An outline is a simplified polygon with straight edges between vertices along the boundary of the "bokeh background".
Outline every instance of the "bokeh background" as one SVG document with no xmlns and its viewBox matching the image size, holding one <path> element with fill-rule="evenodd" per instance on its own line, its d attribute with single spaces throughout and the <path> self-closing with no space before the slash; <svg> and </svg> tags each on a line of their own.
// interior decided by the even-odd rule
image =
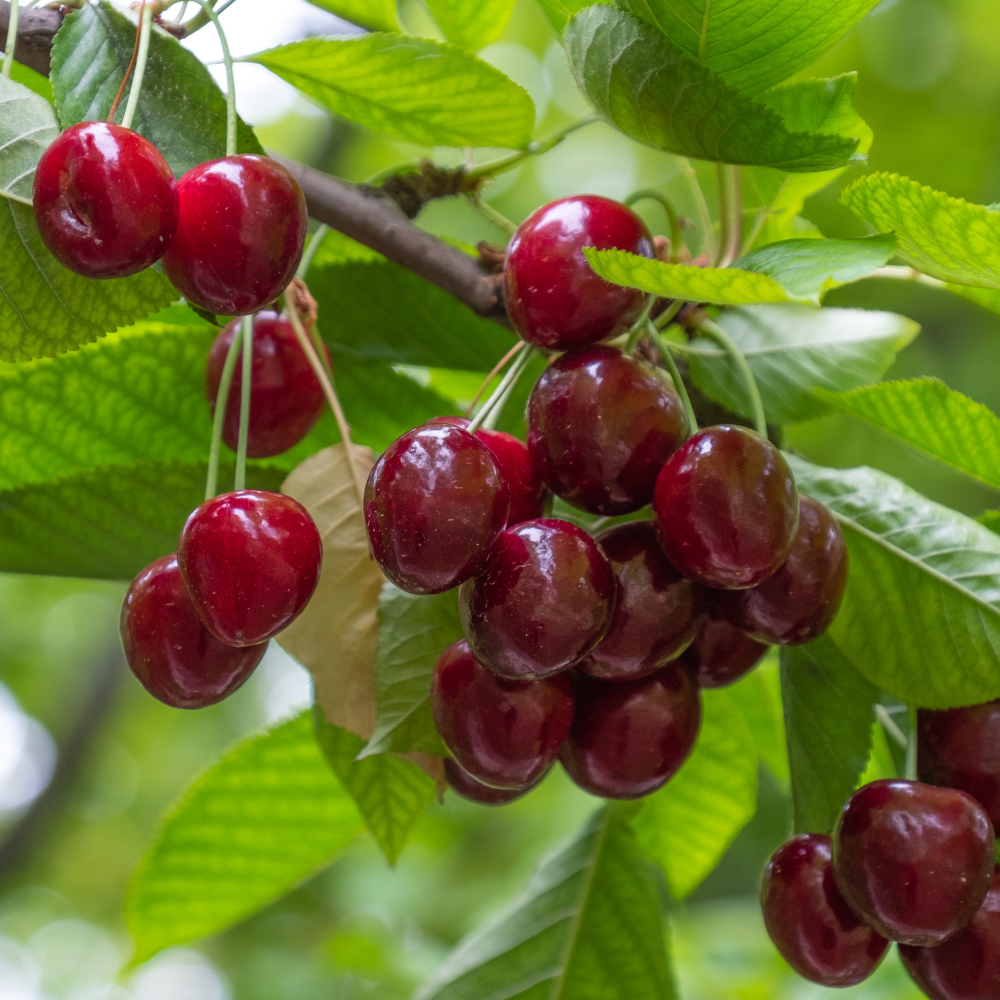
<svg viewBox="0 0 1000 1000">
<path fill-rule="evenodd" d="M 265 912 L 216 939 L 168 952 L 139 968 L 129 967 L 130 949 L 121 914 L 126 883 L 160 817 L 192 777 L 235 740 L 307 705 L 311 696 L 306 672 L 274 645 L 249 683 L 225 704 L 193 714 L 171 710 L 146 696 L 123 667 L 117 652 L 117 616 L 125 585 L 0 575 L 0 998 L 8 1000 L 404 1000 L 464 933 L 519 893 L 540 855 L 570 834 L 597 805 L 556 771 L 535 794 L 501 811 L 449 800 L 429 810 L 395 869 L 390 869 L 369 840 L 360 840 L 323 873 Z M 805 76 L 858 71 L 857 104 L 876 135 L 867 167 L 855 167 L 807 204 L 805 216 L 827 236 L 862 235 L 860 223 L 838 204 L 838 190 L 865 169 L 896 171 L 954 195 L 989 205 L 1000 200 L 1000 17 L 995 0 L 887 0 Z M 670 913 L 678 978 L 688 1000 L 807 1000 L 824 992 L 795 978 L 766 940 L 754 897 L 769 852 L 787 836 L 789 799 L 776 779 L 762 771 L 759 813 L 699 891 Z M 835 292 L 827 303 L 895 310 L 921 322 L 924 333 L 899 356 L 889 378 L 933 374 L 997 411 L 1000 405 L 1000 318 L 963 299 L 915 283 L 875 278 Z M 686 216 L 697 217 L 677 159 L 636 145 L 604 125 L 591 125 L 548 154 L 500 177 L 486 193 L 496 209 L 517 222 L 542 202 L 578 191 L 621 197 L 642 186 L 664 186 Z M 238 106 L 267 147 L 356 181 L 421 155 L 454 164 L 457 151 L 421 149 L 374 136 L 325 114 L 258 65 L 237 65 Z M 876 464 L 940 501 L 973 515 L 999 503 L 990 491 L 937 466 L 846 417 L 832 417 L 790 429 L 789 442 L 822 464 Z M 530 91 L 538 108 L 537 136 L 551 134 L 587 111 L 568 74 L 562 51 L 534 0 L 519 0 L 505 36 L 482 53 Z M 355 30 L 302 0 L 239 0 L 222 16 L 235 56 L 308 35 Z M 431 231 L 467 240 L 502 239 L 502 234 L 468 203 L 453 199 L 429 205 L 417 222 Z M 919 995 L 892 957 L 869 983 L 842 993 L 853 1000 L 915 1000 Z M 414 34 L 437 35 L 419 0 L 403 0 L 400 19 Z M 207 61 L 219 58 L 218 44 L 208 28 L 185 43 Z M 653 231 L 665 231 L 659 207 L 644 202 Z M 698 168 L 709 200 L 714 201 L 714 170 Z"/>
</svg>

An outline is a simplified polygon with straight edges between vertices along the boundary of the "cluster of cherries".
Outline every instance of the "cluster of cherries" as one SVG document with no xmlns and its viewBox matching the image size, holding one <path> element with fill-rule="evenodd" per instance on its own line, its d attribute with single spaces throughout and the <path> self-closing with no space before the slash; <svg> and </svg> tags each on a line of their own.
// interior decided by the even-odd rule
<svg viewBox="0 0 1000 1000">
<path fill-rule="evenodd" d="M 447 779 L 458 793 L 485 804 L 511 801 L 538 783 L 558 757 L 573 780 L 595 795 L 633 799 L 654 792 L 674 775 L 693 749 L 700 726 L 700 688 L 731 684 L 759 661 L 770 643 L 801 644 L 820 636 L 836 615 L 846 582 L 847 554 L 840 528 L 825 506 L 800 494 L 781 452 L 762 436 L 739 426 L 711 426 L 691 436 L 677 392 L 649 365 L 606 341 L 625 333 L 644 311 L 644 294 L 607 283 L 590 268 L 582 252 L 587 246 L 653 256 L 653 238 L 629 208 L 601 197 L 578 196 L 548 204 L 531 215 L 513 237 L 504 267 L 506 302 L 513 324 L 527 344 L 558 354 L 535 384 L 527 406 L 528 442 L 451 417 L 438 418 L 401 436 L 380 456 L 366 484 L 365 515 L 371 550 L 389 581 L 411 594 L 436 594 L 456 587 L 465 638 L 444 650 L 432 674 L 431 702 L 436 725 L 452 757 L 446 763 Z M 654 518 L 618 523 L 593 537 L 573 523 L 545 516 L 550 493 L 589 513 L 610 517 L 637 513 L 652 502 Z"/>
<path fill-rule="evenodd" d="M 898 942 L 900 958 L 913 980 L 931 1000 L 996 1000 L 1000 995 L 1000 867 L 996 867 L 995 829 L 1000 822 L 1000 700 L 976 707 L 918 713 L 918 781 L 882 780 L 861 787 L 845 805 L 833 835 L 803 834 L 776 850 L 766 869 L 761 895 L 764 922 L 777 948 L 796 971 L 809 980 L 836 988 L 860 983 L 877 969 L 891 941 Z"/>
</svg>

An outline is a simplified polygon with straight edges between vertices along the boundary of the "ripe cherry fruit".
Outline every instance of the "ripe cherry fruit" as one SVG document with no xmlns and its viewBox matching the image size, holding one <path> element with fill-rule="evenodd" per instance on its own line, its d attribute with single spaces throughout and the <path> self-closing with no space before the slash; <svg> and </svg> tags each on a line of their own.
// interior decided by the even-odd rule
<svg viewBox="0 0 1000 1000">
<path fill-rule="evenodd" d="M 539 208 L 520 226 L 510 242 L 504 268 L 505 298 L 510 318 L 519 335 L 530 344 L 543 349 L 564 350 L 591 344 L 624 333 L 641 314 L 646 298 L 645 293 L 609 283 L 595 273 L 582 253 L 585 247 L 622 250 L 649 258 L 654 257 L 652 238 L 645 224 L 632 210 L 618 202 L 591 194 L 564 198 Z"/>
<path fill-rule="evenodd" d="M 659 470 L 687 437 L 688 426 L 679 398 L 646 363 L 632 358 L 616 347 L 601 345 L 568 352 L 548 366 L 534 387 L 527 406 L 528 448 L 536 471 L 553 492 L 571 504 L 592 513 L 612 516 L 637 511 L 651 502 Z"/>
<path fill-rule="evenodd" d="M 176 555 L 161 557 L 144 569 L 131 584 L 124 601 L 120 619 L 120 632 L 126 659 L 135 676 L 150 694 L 171 707 L 189 709 L 202 708 L 222 700 L 242 685 L 261 660 L 267 648 L 266 642 L 250 646 L 236 647 L 223 643 L 206 629 L 189 596 L 180 575 Z"/>
<path fill-rule="evenodd" d="M 725 621 L 709 614 L 694 640 L 681 659 L 692 671 L 700 688 L 724 687 L 738 680 L 752 669 L 768 653 L 768 645 L 754 640 Z"/>
<path fill-rule="evenodd" d="M 119 278 L 140 272 L 164 255 L 178 225 L 178 187 L 170 167 L 154 145 L 139 134 L 115 124 L 100 121 L 78 123 L 60 134 L 43 153 L 35 170 L 33 203 L 39 232 L 47 248 L 63 266 L 86 277 L 100 279 Z"/>
<path fill-rule="evenodd" d="M 535 787 L 538 782 L 525 787 L 510 789 L 493 788 L 478 781 L 466 772 L 451 757 L 444 760 L 444 772 L 447 785 L 461 797 L 478 804 L 493 806 L 505 805 L 519 798 Z"/>
<path fill-rule="evenodd" d="M 202 504 L 189 516 L 180 536 L 178 562 L 185 585 L 198 612 L 207 628 L 219 639 L 234 646 L 250 646 L 275 636 L 295 619 L 309 601 L 318 582 L 322 556 L 322 542 L 315 524 L 304 506 L 285 494 L 256 490 L 245 490 L 220 495 Z"/>
</svg>

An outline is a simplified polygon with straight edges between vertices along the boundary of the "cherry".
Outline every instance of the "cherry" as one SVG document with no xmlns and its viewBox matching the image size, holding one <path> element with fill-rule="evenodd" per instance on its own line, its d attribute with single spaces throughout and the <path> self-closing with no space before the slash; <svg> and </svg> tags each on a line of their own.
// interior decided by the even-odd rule
<svg viewBox="0 0 1000 1000">
<path fill-rule="evenodd" d="M 757 586 L 744 590 L 716 592 L 715 606 L 719 614 L 735 626 L 761 642 L 783 645 L 796 645 L 811 642 L 823 634 L 835 618 L 846 586 L 848 569 L 848 553 L 841 528 L 826 505 L 799 493 L 799 524 L 790 553 L 779 569 Z"/>
<path fill-rule="evenodd" d="M 445 779 L 449 787 L 463 798 L 479 804 L 494 806 L 504 805 L 519 798 L 535 787 L 538 782 L 525 787 L 510 789 L 493 788 L 478 781 L 466 772 L 452 758 L 446 758 L 444 762 Z"/>
<path fill-rule="evenodd" d="M 778 449 L 757 433 L 739 426 L 719 425 L 700 430 L 677 450 L 662 469 L 656 482 L 653 504 L 660 542 L 669 560 L 688 578 L 712 588 L 739 589 L 755 586 L 775 572 L 787 558 L 795 538 L 800 510 L 792 471 Z"/>
<path fill-rule="evenodd" d="M 189 517 L 181 533 L 178 554 L 180 573 L 197 610 L 207 628 L 219 639 L 234 646 L 249 646 L 269 639 L 289 625 L 308 603 L 318 582 L 322 556 L 322 540 L 309 512 L 291 497 L 278 493 L 256 490 L 245 490 L 220 495 L 200 505 Z"/>
<path fill-rule="evenodd" d="M 259 663 L 268 647 L 266 642 L 251 646 L 233 647 L 218 640 L 205 628 L 184 586 L 175 554 L 160 558 L 144 569 L 133 581 L 126 595 L 120 618 L 120 633 L 127 662 L 138 680 L 149 693 L 171 707 L 190 709 L 205 707 L 223 699 L 240 687 Z"/>
<path fill-rule="evenodd" d="M 176 232 L 164 259 L 165 270 L 172 283 L 190 302 L 213 313 L 225 315 L 252 314 L 276 299 L 292 279 L 301 257 L 306 236 L 307 218 L 305 198 L 295 178 L 276 161 L 260 155 L 244 154 L 211 161 L 192 168 L 178 181 L 179 219 Z"/>
<path fill-rule="evenodd" d="M 1000 700 L 980 705 L 939 711 L 920 709 L 918 713 L 918 770 L 920 779 L 931 784 L 956 788 L 974 797 L 990 816 L 994 829 L 1000 828 Z"/>
<path fill-rule="evenodd" d="M 548 366 L 532 390 L 527 409 L 528 448 L 537 473 L 555 493 L 573 505 L 593 513 L 614 516 L 638 510 L 651 502 L 659 470 L 687 437 L 687 424 L 678 395 L 644 362 L 632 358 L 616 347 L 601 345 L 568 352 Z"/>
<path fill-rule="evenodd" d="M 700 694 L 689 673 L 675 664 L 670 664 L 654 674 L 637 680 L 611 682 L 576 674 L 576 709 L 571 732 L 559 755 L 564 768 L 576 784 L 595 795 L 615 799 L 631 799 L 648 795 L 664 785 L 681 767 L 694 747 L 700 726 L 701 714 Z"/>
<path fill-rule="evenodd" d="M 994 870 L 986 898 L 973 920 L 959 933 L 942 944 L 933 948 L 899 945 L 899 953 L 904 966 L 920 989 L 932 1000 L 996 1000 L 1000 995 L 1000 867 Z"/>
<path fill-rule="evenodd" d="M 247 447 L 248 456 L 254 458 L 268 457 L 284 452 L 302 440 L 319 419 L 325 404 L 322 388 L 297 340 L 290 320 L 273 312 L 262 312 L 255 315 L 252 366 L 252 390 Z M 242 321 L 234 320 L 221 330 L 210 350 L 206 366 L 206 393 L 213 415 L 226 354 Z M 223 439 L 231 449 L 236 450 L 238 439 L 242 374 L 242 365 L 237 363 L 233 375 L 223 427 Z"/>
<path fill-rule="evenodd" d="M 837 883 L 852 909 L 883 936 L 905 944 L 936 947 L 970 923 L 983 902 L 994 870 L 995 837 L 987 814 L 971 797 L 960 791 L 910 781 L 892 779 L 875 781 L 860 788 L 847 802 L 838 821 L 833 840 L 833 864 Z"/>
<path fill-rule="evenodd" d="M 611 628 L 590 656 L 579 664 L 579 669 L 592 676 L 610 680 L 626 680 L 647 676 L 677 657 L 691 642 L 699 630 L 701 619 L 694 585 L 684 579 L 665 558 L 657 542 L 654 528 L 651 521 L 634 521 L 611 528 L 596 537 L 608 558 L 617 581 L 617 601 Z"/>
<path fill-rule="evenodd" d="M 476 660 L 465 640 L 459 640 L 443 651 L 435 666 L 431 683 L 431 705 L 435 724 L 445 744 L 462 769 L 478 781 L 492 787 L 508 789 L 523 789 L 539 780 L 550 768 L 569 732 L 573 716 L 573 687 L 568 677 L 562 676 L 536 681 L 511 681 L 498 677 Z"/>
<path fill-rule="evenodd" d="M 650 258 L 654 257 L 652 238 L 645 224 L 632 210 L 618 202 L 594 195 L 581 195 L 562 199 L 539 208 L 522 223 L 510 242 L 504 268 L 505 298 L 509 316 L 519 335 L 530 344 L 544 349 L 563 350 L 586 345 L 624 333 L 640 315 L 647 297 L 643 292 L 611 284 L 597 275 L 586 261 L 582 248 L 619 249 Z"/>
<path fill-rule="evenodd" d="M 506 524 L 510 505 L 508 485 L 490 449 L 461 427 L 434 421 L 407 432 L 390 445 L 372 468 L 365 490 L 365 520 L 372 553 L 385 575 L 399 588 L 414 594 L 434 594 L 454 588 L 483 568 L 494 543 Z"/>
<path fill-rule="evenodd" d="M 577 663 L 592 651 L 610 626 L 616 597 L 616 581 L 609 562 L 597 543 L 582 528 L 557 519 L 536 519 L 502 532 L 482 573 L 463 584 L 459 594 L 459 609 L 465 635 L 475 656 L 498 675 L 516 680 L 535 679 L 552 675 Z"/>
<path fill-rule="evenodd" d="M 178 226 L 178 187 L 171 169 L 156 147 L 138 133 L 109 122 L 82 122 L 62 132 L 44 151 L 35 170 L 33 203 L 39 232 L 47 248 L 63 266 L 86 277 L 101 279 L 126 277 L 144 270 L 164 254 Z"/>
<path fill-rule="evenodd" d="M 819 834 L 802 834 L 785 843 L 774 852 L 765 869 L 761 891 L 761 908 L 768 933 L 776 948 L 797 973 L 812 982 L 829 987 L 848 987 L 861 982 L 874 972 L 887 952 L 888 941 L 873 930 L 852 911 L 837 886 L 831 863 L 832 852 L 831 837 Z"/>
<path fill-rule="evenodd" d="M 681 660 L 691 669 L 700 688 L 718 688 L 734 683 L 751 670 L 767 653 L 769 646 L 754 640 L 722 619 L 709 616 Z"/>
</svg>

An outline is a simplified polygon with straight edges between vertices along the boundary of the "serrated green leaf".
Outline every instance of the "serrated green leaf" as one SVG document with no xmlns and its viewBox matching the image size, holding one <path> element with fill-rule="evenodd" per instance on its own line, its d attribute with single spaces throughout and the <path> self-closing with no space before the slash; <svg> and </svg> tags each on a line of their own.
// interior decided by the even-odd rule
<svg viewBox="0 0 1000 1000">
<path fill-rule="evenodd" d="M 465 938 L 413 1000 L 516 1000 L 597 1000 L 621 996 L 636 1000 L 672 1000 L 676 997 L 666 945 L 667 930 L 650 864 L 642 856 L 621 809 L 608 806 L 590 820 L 575 840 L 543 860 L 522 896 L 507 909 Z"/>
<path fill-rule="evenodd" d="M 975 521 L 929 500 L 887 474 L 868 468 L 841 470 L 818 467 L 794 455 L 786 455 L 801 491 L 830 506 L 841 525 L 849 549 L 850 571 L 842 607 L 828 634 L 866 679 L 905 702 L 923 707 L 945 708 L 982 703 L 1000 697 L 1000 537 Z"/>
<path fill-rule="evenodd" d="M 309 0 L 310 3 L 350 22 L 372 30 L 385 31 L 398 31 L 399 27 L 396 18 L 396 0 Z"/>
<path fill-rule="evenodd" d="M 536 112 L 528 93 L 499 71 L 461 48 L 431 40 L 392 34 L 372 34 L 348 38 L 312 38 L 271 49 L 246 58 L 263 65 L 334 112 L 365 127 L 398 139 L 423 145 L 525 147 L 530 141 Z"/>
<path fill-rule="evenodd" d="M 33 182 L 36 165 L 45 149 L 59 133 L 58 119 L 51 105 L 25 86 L 10 79 L 0 77 L 0 194 L 30 206 L 33 198 Z"/>
<path fill-rule="evenodd" d="M 513 10 L 515 0 L 425 0 L 432 17 L 449 41 L 473 50 L 481 49 L 499 38 L 507 24 Z"/>
<path fill-rule="evenodd" d="M 716 866 L 736 836 L 755 814 L 757 806 L 757 750 L 753 735 L 742 713 L 725 691 L 702 691 L 703 717 L 697 744 L 689 760 L 665 787 L 643 800 L 642 808 L 633 823 L 639 845 L 663 867 L 672 896 L 678 900 L 686 898 Z"/>
<path fill-rule="evenodd" d="M 752 671 L 736 683 L 727 687 L 726 692 L 740 710 L 754 738 L 761 763 L 766 766 L 778 783 L 787 791 L 789 783 L 789 765 L 782 705 L 779 665 L 776 651 L 773 647 L 763 661 Z"/>
<path fill-rule="evenodd" d="M 869 760 L 872 746 L 871 731 L 879 691 L 860 674 L 829 638 L 823 637 L 808 645 L 781 648 L 781 677 L 791 779 L 794 832 L 830 833 L 845 801 L 857 786 Z"/>
<path fill-rule="evenodd" d="M 135 960 L 141 963 L 162 949 L 223 930 L 275 900 L 321 868 L 359 833 L 363 825 L 353 802 L 331 773 L 315 740 L 308 711 L 266 733 L 240 742 L 191 784 L 167 818 L 157 838 L 131 881 L 126 907 L 126 921 L 136 944 Z"/>
<path fill-rule="evenodd" d="M 585 7 L 591 4 L 593 0 L 538 0 L 539 5 L 552 25 L 557 34 L 561 35 L 572 16 Z M 611 2 L 611 0 L 599 0 L 599 2 Z"/>
<path fill-rule="evenodd" d="M 670 43 L 665 37 L 625 12 L 603 5 L 594 5 L 576 14 L 565 30 L 565 43 L 569 62 L 580 87 L 598 112 L 627 136 L 652 147 L 685 156 L 728 163 L 776 167 L 790 171 L 817 171 L 840 167 L 851 161 L 859 140 L 844 136 L 790 131 L 776 110 L 738 91 Z"/>
<path fill-rule="evenodd" d="M 897 259 L 930 276 L 957 284 L 1000 289 L 1000 214 L 985 207 L 954 198 L 896 174 L 876 173 L 859 179 L 842 193 L 840 201 L 880 232 L 894 231 L 897 241 Z"/>
</svg>

